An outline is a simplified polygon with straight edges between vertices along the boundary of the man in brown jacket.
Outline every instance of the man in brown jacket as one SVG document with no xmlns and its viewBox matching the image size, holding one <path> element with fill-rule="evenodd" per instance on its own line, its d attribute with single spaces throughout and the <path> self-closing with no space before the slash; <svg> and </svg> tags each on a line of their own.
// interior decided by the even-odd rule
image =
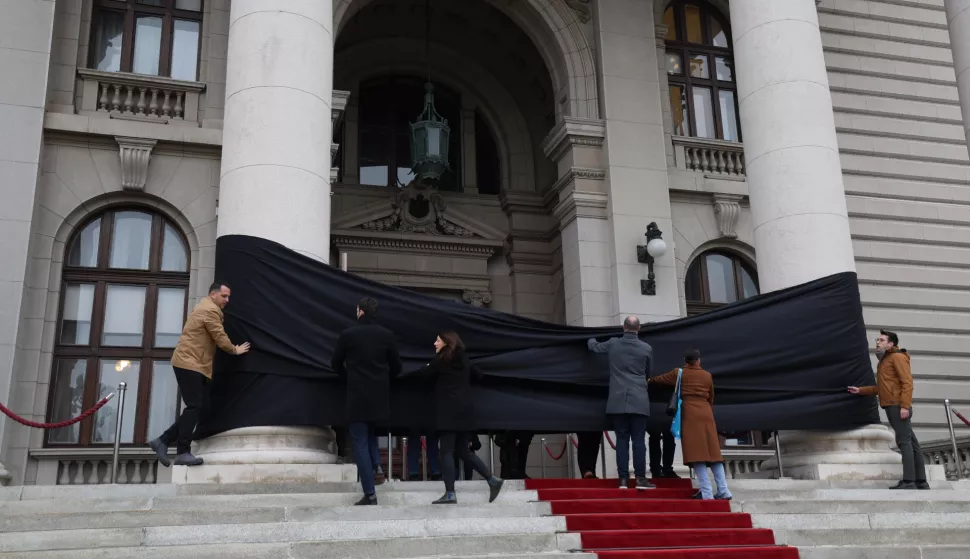
<svg viewBox="0 0 970 559">
<path fill-rule="evenodd" d="M 864 396 L 878 395 L 880 405 L 885 411 L 896 436 L 896 442 L 902 456 L 903 468 L 903 479 L 890 489 L 930 489 L 926 479 L 925 465 L 920 445 L 911 427 L 913 383 L 910 365 L 910 356 L 906 350 L 898 347 L 898 337 L 896 333 L 882 330 L 876 341 L 876 353 L 879 360 L 877 368 L 877 385 L 862 387 L 848 386 L 848 392 Z"/>
<path fill-rule="evenodd" d="M 217 281 L 210 286 L 209 293 L 190 313 L 173 354 L 171 362 L 185 407 L 177 421 L 159 437 L 149 442 L 149 446 L 155 451 L 161 464 L 168 467 L 171 463 L 167 455 L 169 445 L 177 443 L 176 465 L 192 466 L 201 465 L 203 460 L 191 454 L 191 440 L 212 374 L 213 362 L 217 348 L 234 355 L 242 355 L 249 351 L 249 342 L 234 346 L 225 332 L 223 325 L 224 318 L 222 309 L 229 303 L 230 287 Z"/>
</svg>

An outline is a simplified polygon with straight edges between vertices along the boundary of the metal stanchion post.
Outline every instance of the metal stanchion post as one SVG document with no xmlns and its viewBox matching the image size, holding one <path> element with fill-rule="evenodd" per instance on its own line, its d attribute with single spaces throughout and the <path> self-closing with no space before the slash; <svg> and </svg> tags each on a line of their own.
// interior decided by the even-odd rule
<svg viewBox="0 0 970 559">
<path fill-rule="evenodd" d="M 607 475 L 606 464 L 606 446 L 608 443 L 606 436 L 606 432 L 604 431 L 601 438 L 601 456 L 602 478 L 606 479 Z"/>
<path fill-rule="evenodd" d="M 428 463 L 427 458 L 428 456 L 427 441 L 425 437 L 421 437 L 424 444 L 422 446 L 422 479 L 426 481 L 428 480 Z"/>
<path fill-rule="evenodd" d="M 963 475 L 963 462 L 957 444 L 952 417 L 952 411 L 949 399 L 945 399 L 944 403 L 945 407 L 945 411 L 950 437 L 952 448 L 954 455 L 954 466 L 955 470 L 954 475 L 954 479 L 960 479 Z"/>
<path fill-rule="evenodd" d="M 393 461 L 392 434 L 389 429 L 388 436 L 387 446 L 388 454 L 388 463 L 386 477 L 388 481 L 393 481 Z"/>
<path fill-rule="evenodd" d="M 547 449 L 546 438 L 542 437 L 541 440 L 540 465 L 540 474 L 541 478 L 545 479 L 546 475 L 545 467 L 545 463 L 546 453 Z"/>
<path fill-rule="evenodd" d="M 117 407 L 115 432 L 112 463 L 112 483 L 118 483 L 120 443 L 124 411 L 124 406 L 126 398 L 127 383 L 121 381 L 118 386 L 119 396 Z"/>
<path fill-rule="evenodd" d="M 408 438 L 403 436 L 402 441 L 403 446 L 402 455 L 402 480 L 407 482 L 408 478 Z"/>
<path fill-rule="evenodd" d="M 492 434 L 490 431 L 488 434 L 488 445 L 489 471 L 494 475 L 495 468 L 494 459 L 494 444 Z"/>
<path fill-rule="evenodd" d="M 783 466 L 781 449 L 780 442 L 779 432 L 774 430 L 774 435 L 775 451 L 776 459 L 778 466 L 779 475 L 779 479 L 785 478 Z"/>
<path fill-rule="evenodd" d="M 567 433 L 565 437 L 565 448 L 567 463 L 567 477 L 571 479 L 577 477 L 581 477 L 576 475 L 574 468 L 574 455 L 571 442 L 572 434 Z"/>
</svg>

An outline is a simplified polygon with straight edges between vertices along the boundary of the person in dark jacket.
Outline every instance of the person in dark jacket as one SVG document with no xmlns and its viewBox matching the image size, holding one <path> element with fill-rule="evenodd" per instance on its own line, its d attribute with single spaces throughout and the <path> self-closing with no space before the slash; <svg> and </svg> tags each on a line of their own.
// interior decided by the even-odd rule
<svg viewBox="0 0 970 559">
<path fill-rule="evenodd" d="M 494 476 L 487 467 L 469 448 L 469 433 L 475 429 L 471 391 L 472 376 L 480 380 L 482 372 L 470 363 L 459 335 L 452 331 L 440 332 L 434 343 L 436 356 L 428 365 L 418 371 L 414 375 L 434 378 L 434 391 L 435 415 L 441 454 L 440 458 L 446 493 L 432 504 L 457 504 L 455 489 L 456 468 L 454 458 L 455 453 L 464 462 L 471 465 L 487 482 L 490 489 L 489 502 L 493 502 L 498 496 L 504 481 Z"/>
<path fill-rule="evenodd" d="M 645 436 L 649 412 L 647 381 L 651 373 L 653 356 L 652 347 L 638 338 L 640 323 L 636 316 L 629 316 L 624 320 L 622 337 L 612 338 L 604 342 L 598 342 L 594 339 L 588 339 L 588 349 L 595 353 L 604 353 L 608 355 L 610 380 L 606 413 L 611 417 L 617 437 L 616 456 L 620 489 L 626 489 L 629 482 L 629 456 L 631 439 L 633 448 L 633 460 L 636 479 L 636 488 L 640 490 L 656 488 L 646 477 L 646 451 Z"/>
<path fill-rule="evenodd" d="M 364 298 L 357 304 L 357 324 L 343 331 L 339 337 L 331 363 L 333 371 L 346 381 L 347 406 L 346 416 L 364 496 L 356 505 L 376 505 L 375 466 L 371 457 L 369 445 L 375 434 L 375 427 L 390 420 L 390 384 L 392 379 L 400 374 L 401 366 L 396 340 L 390 330 L 376 323 L 375 319 L 378 307 L 377 301 L 371 298 Z"/>
</svg>

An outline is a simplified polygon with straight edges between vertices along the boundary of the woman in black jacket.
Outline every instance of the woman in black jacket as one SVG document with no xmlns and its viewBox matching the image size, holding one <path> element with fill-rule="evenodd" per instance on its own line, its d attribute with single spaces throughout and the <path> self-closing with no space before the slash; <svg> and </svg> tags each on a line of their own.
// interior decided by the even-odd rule
<svg viewBox="0 0 970 559">
<path fill-rule="evenodd" d="M 487 466 L 469 450 L 469 435 L 476 427 L 472 415 L 471 382 L 473 376 L 480 380 L 482 372 L 471 364 L 465 352 L 465 348 L 458 334 L 452 331 L 440 332 L 434 343 L 436 355 L 432 362 L 415 374 L 431 377 L 435 379 L 434 398 L 436 409 L 436 424 L 439 430 L 440 460 L 446 491 L 445 495 L 432 504 L 457 504 L 455 489 L 455 455 L 486 479 L 490 489 L 490 503 L 496 499 L 504 482 L 492 475 Z"/>
</svg>

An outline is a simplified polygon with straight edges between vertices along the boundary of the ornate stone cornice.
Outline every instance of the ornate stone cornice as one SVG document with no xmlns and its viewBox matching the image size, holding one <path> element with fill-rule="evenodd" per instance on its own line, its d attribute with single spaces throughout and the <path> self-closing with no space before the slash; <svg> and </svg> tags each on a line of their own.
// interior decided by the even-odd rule
<svg viewBox="0 0 970 559">
<path fill-rule="evenodd" d="M 590 0 L 564 0 L 565 4 L 571 8 L 576 14 L 577 19 L 582 23 L 585 23 L 589 22 L 592 16 L 590 6 Z"/>
<path fill-rule="evenodd" d="M 560 201 L 553 210 L 554 216 L 560 221 L 560 230 L 578 217 L 598 219 L 604 219 L 608 217 L 607 212 L 608 198 L 605 193 L 591 192 L 578 192 L 574 191 Z"/>
<path fill-rule="evenodd" d="M 572 117 L 564 117 L 562 122 L 557 125 L 546 137 L 541 144 L 542 149 L 545 155 L 554 161 L 559 161 L 569 148 L 577 145 L 595 147 L 601 147 L 605 138 L 606 128 L 606 121 L 598 119 L 588 119 Z"/>
<path fill-rule="evenodd" d="M 431 252 L 439 254 L 466 255 L 470 254 L 477 255 L 487 258 L 496 252 L 503 244 L 498 241 L 490 241 L 443 237 L 434 239 L 407 238 L 399 235 L 379 234 L 345 230 L 332 232 L 332 242 L 336 248 L 351 248 L 387 251 L 425 253 Z"/>
<path fill-rule="evenodd" d="M 737 237 L 737 227 L 741 212 L 740 202 L 743 197 L 739 195 L 715 194 L 713 198 L 714 211 L 720 237 L 735 239 Z"/>
<path fill-rule="evenodd" d="M 605 169 L 580 167 L 572 167 L 547 190 L 545 197 L 546 204 L 555 203 L 555 199 L 564 188 L 566 186 L 577 179 L 601 180 L 605 180 L 606 174 Z"/>
<path fill-rule="evenodd" d="M 144 191 L 147 180 L 147 173 L 152 151 L 158 141 L 137 138 L 121 137 L 114 137 L 119 146 L 121 174 L 121 185 L 123 190 L 140 192 Z"/>
<path fill-rule="evenodd" d="M 488 291 L 482 291 L 464 290 L 462 297 L 463 301 L 475 307 L 484 307 L 488 305 L 492 302 L 492 294 Z"/>
</svg>

